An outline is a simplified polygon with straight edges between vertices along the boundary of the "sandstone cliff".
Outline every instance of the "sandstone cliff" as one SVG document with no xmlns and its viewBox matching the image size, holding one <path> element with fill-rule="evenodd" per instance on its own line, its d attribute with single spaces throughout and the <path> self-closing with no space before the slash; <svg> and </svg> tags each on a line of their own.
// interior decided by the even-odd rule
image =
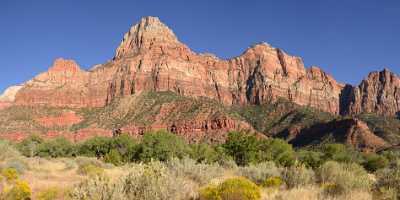
<svg viewBox="0 0 400 200">
<path fill-rule="evenodd" d="M 341 114 L 377 113 L 376 114 L 387 116 L 394 116 L 399 115 L 400 109 L 400 78 L 393 73 L 386 69 L 382 70 L 384 71 L 370 73 L 366 79 L 364 79 L 358 87 L 351 87 L 347 89 L 347 98 L 343 101 L 346 101 L 342 108 Z"/>
<path fill-rule="evenodd" d="M 16 105 L 47 105 L 63 107 L 100 107 L 110 103 L 116 98 L 146 91 L 172 91 L 185 96 L 196 97 L 206 96 L 217 100 L 227 105 L 261 104 L 272 102 L 282 97 L 300 105 L 306 105 L 333 113 L 338 114 L 340 105 L 339 95 L 343 86 L 316 66 L 306 70 L 300 57 L 290 56 L 283 51 L 264 43 L 255 45 L 246 50 L 242 55 L 228 60 L 224 60 L 205 54 L 196 54 L 179 41 L 173 32 L 156 17 L 145 17 L 126 33 L 119 47 L 113 60 L 88 72 L 81 70 L 74 61 L 58 59 L 49 71 L 36 77 L 25 85 L 16 96 Z"/>
</svg>

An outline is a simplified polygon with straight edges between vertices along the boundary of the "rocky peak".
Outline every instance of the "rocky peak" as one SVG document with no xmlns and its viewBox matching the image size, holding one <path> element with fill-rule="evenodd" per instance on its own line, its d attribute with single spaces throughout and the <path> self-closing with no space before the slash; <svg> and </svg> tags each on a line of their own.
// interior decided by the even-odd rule
<svg viewBox="0 0 400 200">
<path fill-rule="evenodd" d="M 385 68 L 379 72 L 371 72 L 366 79 L 363 80 L 359 86 L 354 88 L 351 92 L 348 104 L 348 106 L 345 111 L 345 114 L 371 113 L 376 113 L 381 115 L 390 116 L 395 116 L 400 110 L 400 79 L 397 75 Z"/>
<path fill-rule="evenodd" d="M 130 30 L 125 34 L 123 39 L 116 51 L 115 59 L 119 59 L 128 56 L 132 56 L 142 51 L 151 49 L 151 48 L 159 46 L 165 46 L 170 43 L 174 44 L 179 43 L 177 38 L 171 29 L 170 29 L 156 17 L 149 16 L 141 19 L 140 22 L 130 28 Z"/>
<path fill-rule="evenodd" d="M 52 66 L 49 70 L 50 73 L 68 73 L 66 72 L 75 73 L 81 71 L 81 70 L 78 64 L 73 60 L 69 60 L 62 58 L 57 58 L 54 62 Z"/>
</svg>

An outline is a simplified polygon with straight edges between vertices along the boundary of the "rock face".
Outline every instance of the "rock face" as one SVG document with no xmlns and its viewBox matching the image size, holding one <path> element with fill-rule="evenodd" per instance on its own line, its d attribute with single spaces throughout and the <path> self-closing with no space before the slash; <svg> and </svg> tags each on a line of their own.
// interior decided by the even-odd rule
<svg viewBox="0 0 400 200">
<path fill-rule="evenodd" d="M 116 98 L 146 91 L 172 91 L 186 96 L 197 97 L 206 96 L 217 100 L 227 105 L 236 104 L 259 104 L 271 102 L 281 97 L 286 98 L 300 105 L 308 105 L 328 112 L 339 113 L 339 95 L 343 87 L 330 76 L 315 66 L 306 70 L 300 58 L 291 56 L 282 51 L 264 43 L 255 45 L 245 51 L 241 56 L 228 60 L 224 60 L 205 54 L 196 54 L 178 40 L 172 31 L 155 17 L 148 17 L 143 19 L 126 33 L 123 40 L 117 50 L 113 61 L 87 72 L 80 69 L 74 61 L 58 59 L 49 71 L 36 77 L 25 85 L 16 96 L 16 105 L 46 105 L 64 107 L 100 107 L 110 103 Z"/>
<path fill-rule="evenodd" d="M 358 87 L 348 88 L 348 92 L 346 106 L 343 106 L 342 114 L 357 114 L 365 112 L 368 113 L 376 113 L 380 115 L 389 116 L 395 116 L 399 114 L 400 110 L 400 78 L 393 73 L 386 69 L 382 70 L 384 71 L 378 72 L 374 72 L 370 73 L 366 79 L 364 79 Z"/>
</svg>

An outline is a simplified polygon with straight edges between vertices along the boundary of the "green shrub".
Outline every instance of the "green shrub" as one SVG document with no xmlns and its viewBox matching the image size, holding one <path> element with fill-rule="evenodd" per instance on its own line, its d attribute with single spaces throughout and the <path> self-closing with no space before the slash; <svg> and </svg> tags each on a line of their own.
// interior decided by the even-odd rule
<svg viewBox="0 0 400 200">
<path fill-rule="evenodd" d="M 292 166 L 295 162 L 295 152 L 290 144 L 289 144 L 285 141 L 281 139 L 265 139 L 260 141 L 260 145 L 258 153 L 258 160 L 265 161 L 274 161 L 277 165 L 284 166 Z"/>
<path fill-rule="evenodd" d="M 283 184 L 283 180 L 279 177 L 270 177 L 268 178 L 261 183 L 261 186 L 266 188 L 270 188 L 279 187 Z"/>
<path fill-rule="evenodd" d="M 60 192 L 59 188 L 53 187 L 52 188 L 48 188 L 40 191 L 38 192 L 35 199 L 40 200 L 56 200 L 60 194 Z"/>
<path fill-rule="evenodd" d="M 63 137 L 62 137 L 57 138 L 52 140 L 46 141 L 38 146 L 38 155 L 41 157 L 54 157 L 52 158 L 61 157 L 69 157 L 75 154 L 76 154 L 76 150 L 74 146 L 70 141 Z"/>
<path fill-rule="evenodd" d="M 296 188 L 308 185 L 313 184 L 315 180 L 315 174 L 313 170 L 308 168 L 303 165 L 298 165 L 300 166 L 293 166 L 285 169 L 283 173 L 283 179 L 288 187 L 289 188 Z"/>
<path fill-rule="evenodd" d="M 339 162 L 343 162 L 352 163 L 350 162 L 360 163 L 361 158 L 359 152 L 357 152 L 353 149 L 350 147 L 346 146 L 342 144 L 327 144 L 322 147 L 322 151 L 324 155 L 323 159 L 327 161 L 330 160 Z"/>
<path fill-rule="evenodd" d="M 378 170 L 376 174 L 377 181 L 375 186 L 381 194 L 382 193 L 392 193 L 392 195 L 396 196 L 397 199 L 400 199 L 400 160 L 396 160 L 389 164 L 386 168 Z"/>
<path fill-rule="evenodd" d="M 270 177 L 280 177 L 281 175 L 281 169 L 277 168 L 274 162 L 268 161 L 270 162 L 266 162 L 255 164 L 253 164 L 249 166 L 244 167 L 240 167 L 239 170 L 240 175 L 245 177 L 251 180 L 257 184 L 260 184 L 265 180 Z"/>
<path fill-rule="evenodd" d="M 201 200 L 222 200 L 222 198 L 220 196 L 218 187 L 214 185 L 210 185 L 204 188 L 199 191 L 200 199 Z"/>
<path fill-rule="evenodd" d="M 138 159 L 138 155 L 139 146 L 135 139 L 127 134 L 123 134 L 113 138 L 113 139 L 111 143 L 111 148 L 112 150 L 116 150 L 121 156 L 122 162 L 130 162 L 134 161 Z"/>
<path fill-rule="evenodd" d="M 200 190 L 200 200 L 257 200 L 261 199 L 261 189 L 257 185 L 250 181 L 244 178 L 232 178 L 226 180 L 218 186 L 214 186 L 212 185 L 207 187 Z"/>
<path fill-rule="evenodd" d="M 369 191 L 372 185 L 372 181 L 367 173 L 364 168 L 359 165 L 355 163 L 338 163 L 334 161 L 328 161 L 321 166 L 318 172 L 318 177 L 320 182 L 324 185 L 330 185 L 328 192 L 333 190 L 335 194 L 340 194 L 347 193 L 354 190 L 362 190 Z"/>
<path fill-rule="evenodd" d="M 1 171 L 1 175 L 6 178 L 7 181 L 14 181 L 18 179 L 18 173 L 16 169 L 12 168 L 6 168 Z"/>
<path fill-rule="evenodd" d="M 297 157 L 300 162 L 304 164 L 308 167 L 315 169 L 319 167 L 320 167 L 323 162 L 323 153 L 315 151 L 301 150 L 297 152 Z"/>
<path fill-rule="evenodd" d="M 253 135 L 250 135 L 246 133 L 240 132 L 230 132 L 228 136 L 227 140 L 222 146 L 225 150 L 227 154 L 233 158 L 238 165 L 244 166 L 257 161 L 257 155 L 259 148 L 259 142 L 257 138 Z"/>
<path fill-rule="evenodd" d="M 375 154 L 369 154 L 365 156 L 365 159 L 363 163 L 364 168 L 371 172 L 374 172 L 379 169 L 385 168 L 388 164 L 389 162 L 387 158 L 383 156 Z"/>
<path fill-rule="evenodd" d="M 88 156 L 100 158 L 105 156 L 109 151 L 110 153 L 111 147 L 112 139 L 107 137 L 103 137 L 97 136 L 95 137 L 93 137 L 85 141 L 79 145 L 79 154 L 83 156 Z"/>
<path fill-rule="evenodd" d="M 212 179 L 223 175 L 223 169 L 217 164 L 209 164 L 197 163 L 193 160 L 188 158 L 185 158 L 180 160 L 178 159 L 171 159 L 173 160 L 167 162 L 166 165 L 169 169 L 174 175 L 174 176 L 179 177 L 186 178 L 192 180 L 201 185 L 207 183 Z"/>
<path fill-rule="evenodd" d="M 45 141 L 38 135 L 32 135 L 27 138 L 23 140 L 16 145 L 17 148 L 22 154 L 23 155 L 27 157 L 33 157 L 37 155 L 38 153 L 38 149 L 39 145 L 43 143 Z"/>
<path fill-rule="evenodd" d="M 108 153 L 106 154 L 104 158 L 104 162 L 113 164 L 113 165 L 117 166 L 122 164 L 123 163 L 122 159 L 123 161 L 121 154 L 116 150 L 114 149 L 112 150 Z"/>
<path fill-rule="evenodd" d="M 217 161 L 218 161 L 219 156 L 217 151 L 214 148 L 207 144 L 203 143 L 199 144 L 194 144 L 190 145 L 191 149 L 190 153 L 190 157 L 199 163 L 213 163 Z"/>
<path fill-rule="evenodd" d="M 32 192 L 31 189 L 27 183 L 23 181 L 17 180 L 10 190 L 7 190 L 5 193 L 5 200 L 27 200 L 31 199 Z"/>
<path fill-rule="evenodd" d="M 171 133 L 163 131 L 159 131 L 157 132 L 151 132 L 144 135 L 141 145 L 140 152 L 139 156 L 142 161 L 148 162 L 152 160 L 167 161 L 174 157 L 181 158 L 188 156 L 190 151 L 189 146 L 185 143 L 183 139 Z"/>
</svg>

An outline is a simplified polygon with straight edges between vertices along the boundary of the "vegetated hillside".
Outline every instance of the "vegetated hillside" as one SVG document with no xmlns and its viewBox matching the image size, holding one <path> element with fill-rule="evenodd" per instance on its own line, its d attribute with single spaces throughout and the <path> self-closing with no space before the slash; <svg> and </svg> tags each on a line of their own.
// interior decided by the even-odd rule
<svg viewBox="0 0 400 200">
<path fill-rule="evenodd" d="M 19 140 L 31 134 L 41 134 L 45 137 L 65 136 L 74 140 L 84 139 L 90 136 L 97 135 L 111 136 L 117 133 L 126 133 L 136 136 L 143 135 L 146 131 L 163 129 L 168 130 L 182 136 L 190 141 L 206 140 L 213 141 L 219 141 L 223 139 L 229 131 L 238 130 L 254 131 L 251 125 L 250 125 L 238 115 L 231 114 L 226 107 L 214 100 L 201 97 L 197 98 L 185 97 L 172 92 L 144 92 L 138 94 L 119 98 L 109 105 L 101 108 L 59 108 L 16 106 L 9 107 L 0 111 L 0 127 L 4 133 L 2 137 Z"/>
</svg>

